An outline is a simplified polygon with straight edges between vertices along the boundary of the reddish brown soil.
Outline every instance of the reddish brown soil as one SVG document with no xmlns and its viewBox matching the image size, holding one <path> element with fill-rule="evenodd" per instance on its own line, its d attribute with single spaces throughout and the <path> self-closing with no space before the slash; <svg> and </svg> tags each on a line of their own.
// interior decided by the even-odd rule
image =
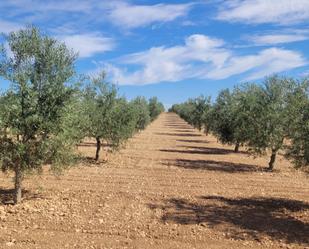
<svg viewBox="0 0 309 249">
<path fill-rule="evenodd" d="M 11 178 L 2 174 L 0 178 L 1 201 L 0 208 L 0 248 L 167 248 L 309 248 L 309 180 L 304 173 L 293 170 L 288 162 L 280 157 L 276 165 L 277 171 L 273 173 L 262 171 L 269 161 L 267 157 L 253 159 L 244 152 L 234 153 L 231 147 L 219 145 L 214 137 L 205 135 L 195 130 L 174 114 L 163 114 L 143 132 L 137 135 L 127 143 L 126 148 L 112 155 L 107 164 L 93 165 L 80 165 L 70 169 L 58 178 L 46 171 L 40 176 L 33 176 L 26 179 L 24 184 L 25 190 L 23 203 L 15 206 L 5 204 L 10 199 L 9 188 L 13 186 Z M 80 148 L 85 155 L 94 156 L 95 146 L 88 142 Z"/>
</svg>

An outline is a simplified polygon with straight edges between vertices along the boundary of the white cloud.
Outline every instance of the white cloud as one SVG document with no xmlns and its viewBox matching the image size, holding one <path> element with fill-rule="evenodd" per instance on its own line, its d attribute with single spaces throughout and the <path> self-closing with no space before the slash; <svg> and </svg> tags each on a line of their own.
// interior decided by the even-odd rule
<svg viewBox="0 0 309 249">
<path fill-rule="evenodd" d="M 196 77 L 199 72 L 200 71 L 195 69 L 201 65 L 194 65 L 194 63 L 212 64 L 220 67 L 230 55 L 228 51 L 221 47 L 224 43 L 222 40 L 212 38 L 202 35 L 196 34 L 187 38 L 184 45 L 167 48 L 163 47 L 155 47 L 143 52 L 129 55 L 122 58 L 120 60 L 122 64 L 133 65 L 138 65 L 143 68 L 132 73 L 109 64 L 108 65 L 104 65 L 106 70 L 113 76 L 114 81 L 120 84 L 147 84 L 165 81 L 176 81 L 192 77 Z"/>
<path fill-rule="evenodd" d="M 142 52 L 129 55 L 121 58 L 118 65 L 104 64 L 103 67 L 111 76 L 113 81 L 119 84 L 132 84 L 139 85 L 157 83 L 167 81 L 173 82 L 192 78 L 203 79 L 224 79 L 236 75 L 244 74 L 247 79 L 257 79 L 273 73 L 277 73 L 303 66 L 307 64 L 301 53 L 289 50 L 276 48 L 270 48 L 262 50 L 258 53 L 249 55 L 238 56 L 231 50 L 225 48 L 226 44 L 221 40 L 198 34 L 187 37 L 184 45 L 171 47 L 154 47 L 148 50 Z"/>
<path fill-rule="evenodd" d="M 80 34 L 64 36 L 65 37 L 59 37 L 59 39 L 63 40 L 66 44 L 66 45 L 74 50 L 74 51 L 79 53 L 79 57 L 83 58 L 84 57 L 90 57 L 98 53 L 102 53 L 108 51 L 112 51 L 115 46 L 114 40 L 110 38 L 104 37 L 100 35 L 95 33 L 90 33 L 92 34 Z"/>
<path fill-rule="evenodd" d="M 244 73 L 248 73 L 246 77 L 247 80 L 251 80 L 261 78 L 266 76 L 270 74 L 282 72 L 288 70 L 302 66 L 306 65 L 306 62 L 302 55 L 296 52 L 288 50 L 276 48 L 269 48 L 264 50 L 263 50 L 257 54 L 244 56 L 235 56 L 231 57 L 229 61 L 221 68 L 216 68 L 210 71 L 205 73 L 205 77 L 213 79 L 224 79 L 234 75 L 238 75 Z"/>
<path fill-rule="evenodd" d="M 271 23 L 283 25 L 289 25 L 303 22 L 308 21 L 309 15 L 309 0 L 243 0 L 234 0 L 225 2 L 217 15 L 217 19 L 222 20 L 234 22 L 242 22 L 256 24 L 267 23 Z"/>
<path fill-rule="evenodd" d="M 54 0 L 43 1 L 39 0 L 12 0 L 10 1 L 1 1 L 0 3 L 0 7 L 3 8 L 14 8 L 14 10 L 18 12 L 16 13 L 35 12 L 42 11 L 47 12 L 54 11 L 77 12 L 86 12 L 92 9 L 93 7 L 96 3 L 94 1 L 88 0 L 90 1 L 70 0 L 60 0 L 62 1 Z"/>
<path fill-rule="evenodd" d="M 7 33 L 18 30 L 22 28 L 22 25 L 18 24 L 18 23 L 6 21 L 4 20 L 0 20 L 0 33 Z"/>
<path fill-rule="evenodd" d="M 249 41 L 253 42 L 256 45 L 263 45 L 261 46 L 268 45 L 281 44 L 286 43 L 290 43 L 300 41 L 308 40 L 309 38 L 309 36 L 308 35 L 300 34 L 268 34 L 264 35 L 256 35 L 249 38 Z"/>
<path fill-rule="evenodd" d="M 134 28 L 146 26 L 155 23 L 159 23 L 172 21 L 180 17 L 185 17 L 194 3 L 184 4 L 165 4 L 143 5 L 132 4 L 125 0 L 114 0 L 110 1 L 90 0 L 86 1 L 74 0 L 64 0 L 60 1 L 56 0 L 43 1 L 37 0 L 20 0 L 16 1 L 12 0 L 13 1 L 6 1 L 0 2 L 0 9 L 11 9 L 15 10 L 9 15 L 13 16 L 19 14 L 26 14 L 34 20 L 48 18 L 58 13 L 62 14 L 63 12 L 72 13 L 78 13 L 83 15 L 83 19 L 88 18 L 95 18 L 96 21 L 105 21 L 107 19 L 116 25 L 125 28 Z"/>
<path fill-rule="evenodd" d="M 112 7 L 109 12 L 109 18 L 111 22 L 119 26 L 126 28 L 134 28 L 146 26 L 156 22 L 167 22 L 172 21 L 180 17 L 186 16 L 192 5 L 193 4 L 167 4 L 145 5 L 134 5 L 124 2 L 116 2 Z"/>
</svg>

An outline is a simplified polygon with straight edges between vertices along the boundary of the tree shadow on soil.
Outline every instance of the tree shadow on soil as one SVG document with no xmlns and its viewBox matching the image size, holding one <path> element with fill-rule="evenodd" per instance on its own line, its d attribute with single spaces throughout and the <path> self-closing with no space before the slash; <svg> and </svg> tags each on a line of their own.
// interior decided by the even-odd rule
<svg viewBox="0 0 309 249">
<path fill-rule="evenodd" d="M 190 126 L 186 126 L 182 125 L 177 126 L 173 125 L 165 125 L 166 128 L 177 129 L 182 129 L 180 130 L 186 129 L 190 129 L 191 131 L 195 130 Z"/>
<path fill-rule="evenodd" d="M 194 132 L 194 129 L 175 129 L 172 131 L 179 133 L 177 132 L 182 132 L 180 133 L 185 132 L 190 132 L 188 133 Z"/>
<path fill-rule="evenodd" d="M 7 205 L 14 204 L 14 189 L 6 189 L 0 188 L 0 203 L 4 205 Z M 23 198 L 22 196 L 23 201 L 28 200 L 37 199 L 41 199 L 43 198 L 42 194 L 38 193 L 35 193 L 28 190 L 23 189 L 22 194 Z"/>
<path fill-rule="evenodd" d="M 84 166 L 89 166 L 89 167 L 102 165 L 103 164 L 107 163 L 107 160 L 101 159 L 97 160 L 96 161 L 94 157 L 87 156 L 83 156 L 81 155 L 79 159 L 80 161 L 81 162 L 82 162 Z"/>
<path fill-rule="evenodd" d="M 194 154 L 229 154 L 233 153 L 242 154 L 247 154 L 249 153 L 245 151 L 241 151 L 235 152 L 235 151 L 231 149 L 219 148 L 206 147 L 200 146 L 191 146 L 183 145 L 179 145 L 176 147 L 181 147 L 189 150 L 186 151 L 188 152 L 182 152 L 185 153 L 190 153 L 192 152 Z"/>
<path fill-rule="evenodd" d="M 79 147 L 92 147 L 96 148 L 96 142 L 82 142 L 77 145 Z M 103 142 L 102 141 L 101 146 L 110 146 L 112 145 L 105 142 Z"/>
<path fill-rule="evenodd" d="M 167 119 L 169 120 L 165 120 L 164 123 L 165 124 L 169 124 L 174 125 L 175 124 L 176 125 L 183 124 L 190 125 L 188 123 L 183 120 L 179 119 L 181 120 L 177 119 Z"/>
<path fill-rule="evenodd" d="M 96 142 L 82 142 L 77 145 L 79 147 L 96 147 Z"/>
<path fill-rule="evenodd" d="M 213 148 L 207 147 L 209 148 L 204 147 L 192 146 L 178 146 L 180 147 L 184 147 L 188 149 L 189 150 L 185 150 L 167 149 L 160 149 L 161 152 L 178 153 L 190 154 L 194 154 L 215 155 L 223 155 L 228 154 L 235 153 L 234 151 L 230 149 L 217 148 Z M 247 153 L 245 152 L 237 152 L 240 153 Z"/>
<path fill-rule="evenodd" d="M 278 198 L 268 198 L 264 197 L 248 198 L 228 198 L 220 196 L 203 196 L 194 201 L 177 198 L 166 199 L 163 204 L 149 204 L 150 209 L 161 209 L 164 213 L 161 219 L 162 223 L 170 222 L 182 225 L 195 224 L 199 224 L 203 223 L 212 229 L 224 233 L 229 238 L 240 240 L 251 240 L 262 241 L 267 238 L 276 241 L 288 243 L 297 243 L 303 245 L 309 245 L 309 223 L 303 218 L 305 213 L 309 211 L 309 204 L 301 201 Z"/>
<path fill-rule="evenodd" d="M 182 168 L 187 169 L 206 170 L 209 171 L 216 171 L 228 173 L 236 173 L 257 172 L 263 172 L 267 170 L 257 165 L 252 165 L 240 163 L 235 163 L 223 161 L 209 160 L 203 160 L 181 159 L 177 159 L 175 160 L 165 160 L 164 165 L 169 166 L 173 166 Z"/>
<path fill-rule="evenodd" d="M 171 136 L 177 136 L 192 137 L 196 137 L 201 136 L 200 134 L 190 133 L 170 133 L 158 132 L 154 134 L 158 135 Z"/>
<path fill-rule="evenodd" d="M 186 128 L 191 128 L 193 127 L 189 124 L 185 122 L 180 122 L 166 121 L 168 122 L 164 122 L 163 125 L 172 127 L 183 126 L 188 127 Z"/>
<path fill-rule="evenodd" d="M 180 139 L 175 141 L 181 142 L 196 143 L 209 143 L 209 141 L 203 140 L 197 140 L 191 139 L 187 140 L 183 139 Z"/>
</svg>

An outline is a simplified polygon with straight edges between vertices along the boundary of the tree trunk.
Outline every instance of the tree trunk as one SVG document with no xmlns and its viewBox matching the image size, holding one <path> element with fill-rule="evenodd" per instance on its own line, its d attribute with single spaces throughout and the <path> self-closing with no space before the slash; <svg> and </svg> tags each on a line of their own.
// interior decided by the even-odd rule
<svg viewBox="0 0 309 249">
<path fill-rule="evenodd" d="M 95 160 L 98 161 L 99 159 L 99 155 L 101 147 L 101 142 L 99 137 L 97 137 L 96 140 L 96 153 Z"/>
<path fill-rule="evenodd" d="M 276 159 L 277 150 L 273 149 L 272 148 L 272 153 L 270 158 L 268 170 L 271 171 L 273 170 L 275 161 Z"/>
<path fill-rule="evenodd" d="M 207 125 L 205 128 L 205 135 L 208 136 L 209 132 L 209 127 Z"/>
<path fill-rule="evenodd" d="M 234 150 L 234 152 L 237 152 L 235 153 L 239 152 L 239 146 L 240 146 L 239 142 L 236 142 Z"/>
<path fill-rule="evenodd" d="M 17 204 L 21 202 L 22 194 L 22 179 L 23 177 L 22 172 L 20 166 L 16 166 L 15 171 L 15 182 L 14 199 L 14 203 Z"/>
</svg>

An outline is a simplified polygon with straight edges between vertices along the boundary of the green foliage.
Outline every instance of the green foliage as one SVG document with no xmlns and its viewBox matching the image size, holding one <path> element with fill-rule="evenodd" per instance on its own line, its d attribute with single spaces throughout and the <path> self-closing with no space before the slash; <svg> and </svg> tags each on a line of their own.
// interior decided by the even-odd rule
<svg viewBox="0 0 309 249">
<path fill-rule="evenodd" d="M 253 152 L 261 154 L 267 150 L 271 150 L 271 158 L 269 164 L 269 170 L 273 169 L 276 156 L 279 150 L 284 148 L 284 142 L 290 132 L 290 128 L 289 124 L 291 119 L 289 115 L 289 101 L 295 94 L 295 88 L 297 88 L 297 84 L 293 79 L 281 78 L 277 76 L 273 76 L 266 79 L 263 86 L 260 87 L 260 91 L 257 92 L 257 101 L 252 105 L 255 111 L 254 113 L 254 119 L 251 124 L 254 128 L 250 134 L 247 144 Z"/>
<path fill-rule="evenodd" d="M 83 104 L 81 100 L 81 95 L 80 90 L 76 89 L 69 102 L 65 106 L 62 112 L 61 119 L 59 120 L 61 129 L 53 141 L 53 152 L 54 154 L 52 163 L 53 165 L 52 170 L 57 173 L 61 172 L 63 166 L 68 166 L 74 162 L 76 162 L 77 157 L 75 151 L 75 145 L 80 142 L 84 138 L 83 134 L 85 127 L 83 115 Z"/>
<path fill-rule="evenodd" d="M 169 111 L 173 111 L 177 113 L 185 120 L 196 128 L 200 130 L 204 127 L 204 128 L 208 130 L 208 128 L 210 120 L 209 118 L 211 106 L 210 97 L 198 96 L 200 97 L 198 97 L 194 99 L 190 99 L 187 101 L 181 104 L 177 104 L 172 106 Z"/>
<path fill-rule="evenodd" d="M 213 121 L 211 127 L 212 131 L 218 138 L 222 143 L 235 143 L 236 141 L 234 134 L 235 125 L 233 124 L 233 120 L 232 103 L 233 99 L 232 95 L 228 89 L 227 89 L 220 92 L 213 107 L 212 114 L 211 114 Z"/>
<path fill-rule="evenodd" d="M 188 122 L 189 124 L 193 125 L 193 121 L 194 117 L 192 114 L 194 110 L 194 107 L 193 102 L 190 98 L 189 100 L 185 102 L 180 104 L 176 104 L 171 107 L 170 111 L 172 111 L 176 113 L 182 118 Z"/>
<path fill-rule="evenodd" d="M 13 170 L 15 174 L 15 202 L 19 202 L 21 198 L 21 187 L 24 174 L 35 170 L 41 172 L 43 164 L 51 164 L 51 169 L 58 172 L 75 159 L 74 146 L 86 137 L 94 137 L 97 142 L 96 160 L 98 158 L 101 145 L 101 140 L 109 144 L 113 149 L 117 148 L 137 131 L 145 128 L 149 122 L 157 117 L 164 109 L 162 104 L 155 98 L 150 99 L 149 104 L 145 99 L 140 97 L 130 102 L 123 98 L 118 97 L 116 88 L 105 81 L 105 72 L 94 78 L 85 77 L 78 79 L 74 78 L 75 74 L 74 65 L 77 56 L 63 44 L 54 39 L 42 34 L 34 27 L 10 33 L 6 38 L 13 57 L 9 57 L 4 45 L 0 44 L 0 76 L 11 82 L 11 87 L 5 93 L 0 96 L 0 168 L 4 171 Z M 73 80 L 80 84 L 73 84 Z M 86 81 L 86 86 L 81 88 Z"/>
<path fill-rule="evenodd" d="M 64 154 L 60 155 L 59 151 L 66 146 L 67 141 L 63 140 L 64 130 L 66 130 L 64 118 L 67 106 L 70 102 L 73 96 L 74 90 L 65 83 L 68 83 L 74 74 L 74 64 L 76 57 L 64 44 L 57 42 L 55 39 L 42 35 L 37 28 L 30 28 L 16 32 L 11 32 L 6 39 L 14 57 L 9 58 L 6 53 L 2 50 L 0 65 L 1 76 L 12 83 L 12 87 L 1 97 L 0 138 L 0 157 L 3 170 L 11 169 L 15 171 L 15 186 L 19 193 L 15 202 L 19 201 L 21 193 L 20 188 L 22 179 L 24 172 L 31 170 L 41 170 L 43 164 L 48 162 L 54 165 L 60 165 L 64 160 Z"/>
<path fill-rule="evenodd" d="M 286 156 L 291 159 L 297 167 L 301 167 L 309 165 L 309 96 L 309 85 L 308 80 L 304 80 L 301 82 L 297 82 L 297 85 L 294 90 L 293 93 L 288 96 L 288 103 L 287 112 L 288 120 L 287 118 L 288 134 L 286 148 L 287 151 Z"/>
<path fill-rule="evenodd" d="M 151 121 L 155 120 L 159 115 L 160 113 L 164 112 L 164 108 L 163 104 L 158 101 L 157 97 L 153 97 L 149 99 L 149 105 L 148 103 L 149 107 L 150 117 Z"/>
<path fill-rule="evenodd" d="M 134 99 L 133 99 L 131 103 L 136 113 L 137 118 L 136 125 L 136 130 L 142 130 L 146 128 L 146 127 L 150 122 L 150 113 L 147 100 L 143 97 L 138 97 Z"/>
<path fill-rule="evenodd" d="M 207 98 L 203 96 L 201 96 L 193 100 L 192 101 L 193 107 L 194 105 L 192 116 L 192 123 L 194 127 L 200 130 L 204 127 L 203 126 L 206 122 L 207 118 L 207 114 L 208 108 L 210 104 L 210 98 Z"/>
<path fill-rule="evenodd" d="M 235 144 L 235 151 L 237 151 L 239 145 L 245 145 L 249 152 L 260 155 L 270 151 L 271 155 L 269 165 L 269 170 L 273 169 L 276 156 L 279 150 L 284 150 L 285 154 L 288 158 L 292 159 L 297 168 L 309 164 L 309 114 L 308 81 L 299 82 L 292 79 L 275 76 L 266 78 L 263 85 L 253 84 L 244 84 L 235 88 L 232 92 L 228 89 L 221 91 L 218 96 L 214 104 L 210 107 L 210 101 L 206 101 L 200 97 L 195 99 L 191 99 L 184 103 L 172 106 L 170 110 L 176 112 L 184 119 L 195 127 L 200 129 L 202 122 L 222 143 Z"/>
<path fill-rule="evenodd" d="M 96 139 L 97 143 L 97 147 L 95 159 L 98 160 L 101 147 L 101 140 L 110 141 L 113 134 L 111 130 L 112 120 L 112 115 L 113 109 L 116 103 L 117 90 L 114 86 L 110 84 L 105 81 L 105 73 L 103 72 L 96 77 L 85 79 L 89 81 L 84 89 L 83 104 L 83 116 L 85 120 L 83 123 L 85 124 L 84 137 L 91 137 Z M 114 147 L 114 144 L 111 145 Z"/>
<path fill-rule="evenodd" d="M 129 103 L 123 98 L 118 98 L 115 103 L 111 111 L 111 116 L 110 123 L 108 131 L 109 135 L 107 138 L 108 143 L 114 148 L 118 148 L 121 144 L 133 135 L 136 130 L 137 122 L 137 118 L 138 118 L 133 105 Z"/>
<path fill-rule="evenodd" d="M 85 136 L 103 139 L 109 139 L 110 134 L 109 130 L 111 125 L 112 110 L 116 102 L 117 92 L 116 87 L 110 84 L 105 81 L 105 73 L 103 72 L 96 77 L 89 79 L 90 81 L 88 82 L 84 91 L 84 97 L 83 101 L 84 107 L 83 107 L 86 126 L 87 126 L 85 130 L 86 132 Z"/>
<path fill-rule="evenodd" d="M 287 97 L 292 87 L 293 82 L 287 79 L 274 76 L 266 79 L 263 86 L 256 93 L 257 100 L 252 103 L 253 109 L 255 110 L 253 122 L 255 128 L 250 136 L 248 144 L 255 152 L 260 153 L 269 148 L 269 149 L 277 151 L 282 148 L 284 139 L 286 137 L 287 129 L 286 123 L 288 118 L 286 114 L 287 102 Z"/>
<path fill-rule="evenodd" d="M 112 85 L 105 81 L 105 73 L 103 72 L 97 76 L 99 77 L 90 78 L 88 83 L 85 87 L 83 101 L 83 112 L 85 128 L 84 137 L 92 137 L 96 139 L 97 143 L 97 149 L 95 159 L 98 160 L 102 141 L 108 144 L 111 148 L 116 149 L 135 133 L 137 131 L 144 129 L 148 124 L 148 123 L 160 114 L 163 106 L 156 98 L 152 98 L 149 103 L 143 98 L 139 97 L 130 102 L 123 98 L 118 97 L 117 89 Z"/>
<path fill-rule="evenodd" d="M 205 133 L 207 136 L 211 128 L 212 124 L 212 108 L 211 99 L 210 97 L 206 97 L 205 100 L 203 107 L 203 112 L 201 118 L 202 123 L 204 127 Z"/>
<path fill-rule="evenodd" d="M 234 142 L 238 142 L 238 143 L 242 144 L 246 143 L 252 135 L 257 132 L 258 128 L 255 122 L 260 111 L 260 106 L 258 105 L 259 97 L 260 87 L 255 84 L 250 84 L 246 83 L 238 87 L 235 87 L 232 96 L 231 110 L 232 114 L 231 124 L 233 124 L 233 134 Z"/>
</svg>

